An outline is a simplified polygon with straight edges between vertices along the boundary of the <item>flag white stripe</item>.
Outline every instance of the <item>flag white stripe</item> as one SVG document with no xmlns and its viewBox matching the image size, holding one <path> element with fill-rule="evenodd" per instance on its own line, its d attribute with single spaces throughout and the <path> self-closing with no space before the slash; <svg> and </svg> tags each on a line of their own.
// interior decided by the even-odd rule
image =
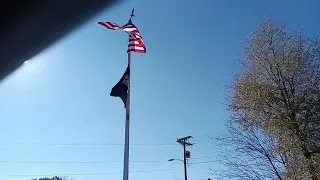
<svg viewBox="0 0 320 180">
<path fill-rule="evenodd" d="M 130 51 L 131 50 L 135 50 L 133 49 L 138 50 L 144 50 L 144 48 L 143 47 L 133 46 L 129 46 Z"/>
</svg>

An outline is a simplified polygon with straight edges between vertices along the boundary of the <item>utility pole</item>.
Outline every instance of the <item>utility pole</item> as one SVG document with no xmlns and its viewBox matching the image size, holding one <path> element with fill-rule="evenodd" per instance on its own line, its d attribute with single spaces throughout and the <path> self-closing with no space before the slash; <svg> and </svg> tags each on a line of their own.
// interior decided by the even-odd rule
<svg viewBox="0 0 320 180">
<path fill-rule="evenodd" d="M 192 138 L 192 136 L 186 136 L 188 137 L 184 137 L 179 139 L 178 138 L 176 142 L 177 142 L 183 146 L 184 156 L 184 161 L 183 159 L 184 165 L 184 172 L 185 180 L 187 180 L 187 158 L 190 158 L 190 152 L 188 151 L 186 151 L 186 147 L 188 146 L 192 146 L 193 144 L 188 142 L 188 139 Z"/>
</svg>

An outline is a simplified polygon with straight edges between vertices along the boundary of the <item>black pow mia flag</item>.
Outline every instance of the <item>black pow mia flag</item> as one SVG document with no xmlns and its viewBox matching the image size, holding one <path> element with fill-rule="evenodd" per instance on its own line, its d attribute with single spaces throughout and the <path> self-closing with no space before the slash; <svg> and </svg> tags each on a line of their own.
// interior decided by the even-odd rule
<svg viewBox="0 0 320 180">
<path fill-rule="evenodd" d="M 128 94 L 130 75 L 130 68 L 129 64 L 125 72 L 117 84 L 113 87 L 111 91 L 110 96 L 116 97 L 120 97 L 123 102 L 126 108 L 126 106 Z"/>
</svg>

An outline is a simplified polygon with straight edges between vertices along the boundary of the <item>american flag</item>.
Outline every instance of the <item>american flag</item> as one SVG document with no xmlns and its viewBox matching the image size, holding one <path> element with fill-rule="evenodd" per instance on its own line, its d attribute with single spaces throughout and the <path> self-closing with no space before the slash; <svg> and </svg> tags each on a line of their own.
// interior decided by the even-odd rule
<svg viewBox="0 0 320 180">
<path fill-rule="evenodd" d="M 129 23 L 123 26 L 120 26 L 114 23 L 110 22 L 99 22 L 97 23 L 111 30 L 121 30 L 129 34 L 130 35 L 129 38 L 128 50 L 127 51 L 128 53 L 133 52 L 142 53 L 146 53 L 146 48 L 145 46 L 142 38 L 139 31 L 135 25 L 131 23 Z"/>
</svg>

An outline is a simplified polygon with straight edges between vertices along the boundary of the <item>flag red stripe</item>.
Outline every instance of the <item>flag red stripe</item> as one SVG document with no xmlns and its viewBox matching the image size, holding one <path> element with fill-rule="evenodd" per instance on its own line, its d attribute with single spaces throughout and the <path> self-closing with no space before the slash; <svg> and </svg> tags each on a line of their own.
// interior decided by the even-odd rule
<svg viewBox="0 0 320 180">
<path fill-rule="evenodd" d="M 97 23 L 111 30 L 121 29 L 121 27 L 114 23 L 110 22 L 99 22 Z"/>
<path fill-rule="evenodd" d="M 142 53 L 146 53 L 146 49 L 142 39 L 141 37 L 139 38 L 133 37 L 135 36 L 130 36 L 129 41 L 128 48 L 128 52 L 135 52 Z"/>
<path fill-rule="evenodd" d="M 127 24 L 121 27 L 114 23 L 110 22 L 99 22 L 97 23 L 111 30 L 122 30 L 129 34 L 130 35 L 129 40 L 128 48 L 127 52 L 130 53 L 128 52 L 146 53 L 146 48 L 144 44 L 143 40 L 138 29 L 132 24 Z"/>
</svg>

